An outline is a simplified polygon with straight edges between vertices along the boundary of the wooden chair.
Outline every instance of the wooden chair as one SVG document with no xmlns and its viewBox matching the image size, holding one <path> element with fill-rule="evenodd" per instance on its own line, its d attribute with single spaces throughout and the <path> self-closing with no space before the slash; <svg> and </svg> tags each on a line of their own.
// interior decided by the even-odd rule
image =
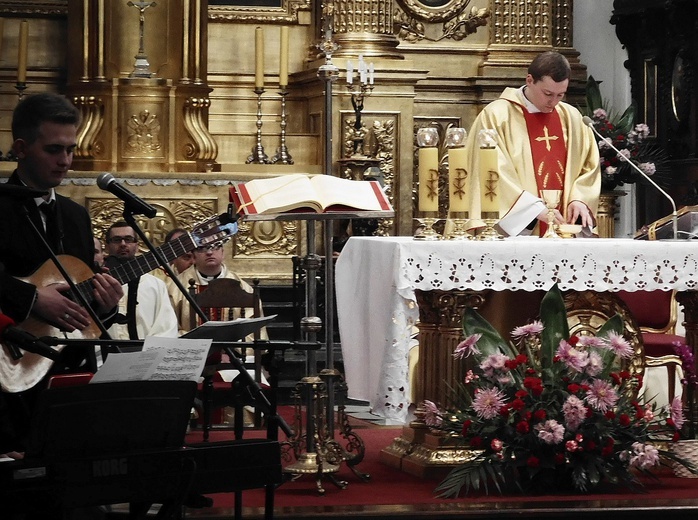
<svg viewBox="0 0 698 520">
<path fill-rule="evenodd" d="M 666 367 L 668 381 L 667 386 L 667 395 L 670 403 L 676 395 L 676 388 L 677 372 L 681 378 L 681 359 L 675 354 L 673 346 L 675 342 L 685 343 L 685 337 L 675 334 L 678 313 L 675 295 L 676 291 L 656 291 L 620 292 L 616 294 L 625 303 L 639 326 L 644 347 L 647 367 Z"/>
<path fill-rule="evenodd" d="M 189 292 L 204 312 L 213 319 L 232 319 L 234 309 L 240 309 L 240 317 L 261 317 L 261 301 L 259 295 L 259 280 L 254 280 L 252 293 L 245 291 L 238 280 L 223 278 L 210 281 L 208 285 L 200 288 L 190 282 Z M 221 352 L 211 354 L 200 393 L 202 405 L 204 440 L 208 440 L 212 419 L 212 411 L 214 407 L 234 406 L 235 410 L 235 422 L 236 437 L 241 433 L 242 427 L 243 401 L 241 397 L 241 389 L 237 388 L 241 383 L 237 377 L 232 383 L 224 381 L 220 374 L 222 370 L 235 369 L 236 367 L 229 363 L 225 364 L 221 362 Z M 260 349 L 254 349 L 253 380 L 262 385 L 262 353 Z M 200 324 L 198 315 L 193 310 L 190 314 L 192 329 Z M 255 418 L 254 423 L 257 428 L 261 425 L 261 412 L 255 408 Z M 260 340 L 260 332 L 256 331 L 253 336 L 254 340 Z M 243 350 L 242 355 L 244 364 L 245 354 Z M 251 312 L 253 316 L 246 316 Z"/>
</svg>

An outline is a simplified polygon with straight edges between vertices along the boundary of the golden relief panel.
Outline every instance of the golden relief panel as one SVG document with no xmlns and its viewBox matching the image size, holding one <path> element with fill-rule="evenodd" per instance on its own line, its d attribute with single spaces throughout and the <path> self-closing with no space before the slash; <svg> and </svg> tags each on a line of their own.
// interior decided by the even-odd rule
<svg viewBox="0 0 698 520">
<path fill-rule="evenodd" d="M 25 14 L 31 14 L 47 16 L 66 16 L 68 8 L 66 0 L 45 1 L 39 0 L 9 0 L 3 2 L 0 8 L 0 14 L 20 15 Z"/>
<path fill-rule="evenodd" d="M 572 24 L 572 1 L 534 0 L 494 0 L 493 5 L 491 42 L 497 44 L 520 45 L 552 45 L 556 47 L 566 47 L 571 46 L 572 42 L 571 28 Z"/>
<path fill-rule="evenodd" d="M 402 10 L 395 10 L 393 24 L 395 33 L 399 39 L 413 43 L 424 40 L 436 42 L 447 39 L 459 41 L 476 32 L 479 27 L 486 26 L 490 12 L 488 8 L 469 7 L 471 0 L 397 0 Z M 428 34 L 428 24 L 435 24 L 442 23 L 439 34 L 432 36 Z"/>
<path fill-rule="evenodd" d="M 162 151 L 162 146 L 160 134 L 161 126 L 160 120 L 157 114 L 153 113 L 149 109 L 144 109 L 137 114 L 133 114 L 129 117 L 126 126 L 125 156 L 132 158 L 145 156 L 150 157 L 156 156 L 161 157 L 162 153 L 156 153 Z"/>
<path fill-rule="evenodd" d="M 174 228 L 192 229 L 196 224 L 205 220 L 218 213 L 218 199 L 168 199 L 148 198 L 147 202 L 157 209 L 156 217 L 149 219 L 141 216 L 136 217 L 136 221 L 148 238 L 156 245 L 162 244 L 167 233 Z M 95 236 L 101 239 L 105 236 L 107 229 L 115 222 L 123 219 L 123 203 L 113 198 L 86 197 L 86 206 L 92 222 Z"/>
<path fill-rule="evenodd" d="M 340 172 L 340 176 L 351 179 L 355 177 L 349 164 L 353 158 L 357 158 L 357 163 L 362 163 L 362 159 L 367 159 L 364 163 L 368 165 L 372 159 L 376 161 L 379 172 L 371 172 L 367 169 L 364 173 L 370 173 L 371 177 L 376 178 L 382 182 L 386 195 L 392 204 L 395 205 L 394 197 L 397 189 L 396 182 L 396 154 L 399 119 L 399 113 L 379 113 L 363 112 L 360 130 L 356 128 L 356 118 L 353 112 L 343 112 L 341 126 L 342 130 L 341 157 L 348 159 L 344 163 L 345 169 Z M 393 234 L 394 218 L 379 219 L 378 229 L 374 234 L 378 236 L 387 236 Z M 362 140 L 360 149 L 356 149 L 356 138 L 357 132 L 361 134 Z M 366 126 L 365 121 L 370 122 L 370 126 Z"/>
<path fill-rule="evenodd" d="M 238 221 L 238 233 L 234 236 L 233 251 L 233 256 L 248 256 L 270 254 L 284 257 L 298 254 L 299 248 L 299 221 L 258 221 L 252 222 Z"/>
</svg>

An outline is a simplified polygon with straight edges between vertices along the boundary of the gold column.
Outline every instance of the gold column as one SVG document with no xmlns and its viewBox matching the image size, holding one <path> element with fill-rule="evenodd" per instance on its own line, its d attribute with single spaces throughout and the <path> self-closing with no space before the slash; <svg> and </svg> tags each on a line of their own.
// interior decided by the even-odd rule
<svg viewBox="0 0 698 520">
<path fill-rule="evenodd" d="M 392 0 L 334 0 L 334 40 L 339 46 L 339 50 L 333 56 L 356 56 L 360 54 L 372 57 L 403 58 L 402 54 L 397 51 L 398 41 L 394 34 L 393 23 L 393 13 L 394 9 Z"/>
<path fill-rule="evenodd" d="M 554 49 L 566 55 L 572 66 L 572 80 L 581 81 L 586 80 L 586 74 L 578 59 L 579 53 L 572 48 L 572 18 L 573 4 L 572 0 L 491 0 L 492 12 L 490 30 L 490 43 L 488 47 L 488 55 L 482 66 L 482 76 L 502 76 L 503 71 L 513 68 L 520 68 L 524 76 L 528 65 L 535 55 L 545 50 Z M 497 96 L 501 90 L 501 85 L 496 85 Z"/>
<path fill-rule="evenodd" d="M 68 52 L 73 58 L 69 63 L 67 93 L 82 112 L 82 120 L 73 168 L 86 171 L 105 170 L 128 172 L 182 172 L 205 171 L 207 164 L 215 163 L 219 148 L 208 131 L 209 89 L 207 82 L 207 2 L 203 0 L 173 0 L 153 3 L 143 13 L 143 49 L 148 60 L 151 77 L 129 77 L 135 69 L 135 58 L 139 51 L 139 11 L 128 6 L 127 2 L 108 2 L 104 0 L 68 0 Z"/>
</svg>

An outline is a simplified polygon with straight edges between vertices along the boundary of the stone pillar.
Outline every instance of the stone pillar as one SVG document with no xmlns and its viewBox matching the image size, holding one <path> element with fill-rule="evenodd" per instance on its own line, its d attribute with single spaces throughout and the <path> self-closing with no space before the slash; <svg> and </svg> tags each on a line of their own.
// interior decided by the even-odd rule
<svg viewBox="0 0 698 520">
<path fill-rule="evenodd" d="M 217 146 L 208 130 L 209 87 L 206 82 L 207 44 L 207 0 L 170 0 L 166 2 L 114 2 L 106 0 L 69 0 L 68 18 L 69 54 L 73 58 L 69 63 L 67 92 L 83 114 L 73 168 L 89 171 L 104 170 L 127 172 L 206 171 L 206 165 L 214 163 L 218 152 Z"/>
</svg>

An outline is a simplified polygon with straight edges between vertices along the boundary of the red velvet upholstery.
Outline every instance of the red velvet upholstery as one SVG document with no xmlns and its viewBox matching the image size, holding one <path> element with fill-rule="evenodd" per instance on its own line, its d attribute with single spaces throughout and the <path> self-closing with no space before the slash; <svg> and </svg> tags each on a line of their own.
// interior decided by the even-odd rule
<svg viewBox="0 0 698 520">
<path fill-rule="evenodd" d="M 617 293 L 627 306 L 640 327 L 644 328 L 661 329 L 665 329 L 669 324 L 671 320 L 671 307 L 673 303 L 673 295 L 672 291 L 658 291 L 641 291 L 631 292 L 621 291 Z"/>
<path fill-rule="evenodd" d="M 89 383 L 93 376 L 93 373 L 76 373 L 72 374 L 62 374 L 51 376 L 48 382 L 48 388 L 57 388 L 82 385 Z"/>
</svg>

